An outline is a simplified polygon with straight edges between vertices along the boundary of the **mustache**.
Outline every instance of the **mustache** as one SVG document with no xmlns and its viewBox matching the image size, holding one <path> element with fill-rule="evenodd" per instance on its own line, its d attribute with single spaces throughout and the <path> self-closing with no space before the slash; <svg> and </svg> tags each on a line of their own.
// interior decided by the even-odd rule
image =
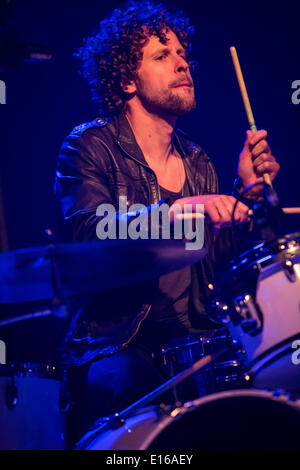
<svg viewBox="0 0 300 470">
<path fill-rule="evenodd" d="M 176 87 L 178 85 L 182 83 L 187 83 L 191 86 L 193 86 L 193 81 L 189 78 L 185 76 L 184 76 L 180 78 L 179 78 L 175 81 L 171 82 L 169 85 L 170 88 Z"/>
</svg>

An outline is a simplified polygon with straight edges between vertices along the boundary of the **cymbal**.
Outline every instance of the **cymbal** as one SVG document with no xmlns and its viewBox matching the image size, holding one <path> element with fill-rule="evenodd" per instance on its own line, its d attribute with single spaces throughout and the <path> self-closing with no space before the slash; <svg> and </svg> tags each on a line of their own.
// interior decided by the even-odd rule
<svg viewBox="0 0 300 470">
<path fill-rule="evenodd" d="M 110 240 L 91 242 L 61 244 L 27 248 L 0 254 L 0 303 L 13 303 L 51 299 L 55 296 L 67 297 L 75 295 L 131 285 L 158 278 L 162 275 L 191 265 L 202 259 L 206 254 L 206 249 L 186 250 L 185 240 Z"/>
</svg>

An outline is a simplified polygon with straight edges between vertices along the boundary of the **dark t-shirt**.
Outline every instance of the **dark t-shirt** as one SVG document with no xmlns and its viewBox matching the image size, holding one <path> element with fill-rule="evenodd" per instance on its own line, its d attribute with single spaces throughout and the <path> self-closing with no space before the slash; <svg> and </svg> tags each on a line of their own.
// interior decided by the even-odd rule
<svg viewBox="0 0 300 470">
<path fill-rule="evenodd" d="M 162 343 L 171 339 L 171 338 L 183 336 L 189 333 L 191 326 L 188 313 L 189 297 L 191 286 L 191 269 L 189 265 L 188 267 L 161 276 L 159 280 L 159 286 L 153 301 L 151 309 L 147 318 L 142 324 L 140 329 L 136 337 L 136 341 L 141 341 L 151 343 Z M 171 205 L 177 198 L 191 196 L 186 179 L 182 189 L 179 193 L 172 192 L 160 186 L 161 197 L 165 197 L 169 199 Z"/>
</svg>

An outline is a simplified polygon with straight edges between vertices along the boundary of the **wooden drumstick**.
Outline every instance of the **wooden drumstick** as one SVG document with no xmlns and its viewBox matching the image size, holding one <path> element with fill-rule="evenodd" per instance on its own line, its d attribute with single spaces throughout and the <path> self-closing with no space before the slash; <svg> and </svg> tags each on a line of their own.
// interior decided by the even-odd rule
<svg viewBox="0 0 300 470">
<path fill-rule="evenodd" d="M 283 213 L 288 214 L 300 214 L 300 207 L 288 207 L 286 208 L 282 208 Z M 253 215 L 253 211 L 250 209 L 248 213 L 249 216 L 251 216 Z"/>
<path fill-rule="evenodd" d="M 257 129 L 249 100 L 247 91 L 244 80 L 239 61 L 236 50 L 236 48 L 232 46 L 230 50 L 236 74 L 239 85 L 247 116 L 250 128 L 253 133 L 257 132 Z M 268 173 L 263 173 L 263 178 L 266 185 L 272 186 L 272 182 Z"/>
<path fill-rule="evenodd" d="M 203 219 L 205 218 L 205 214 L 194 212 L 196 213 L 190 213 L 184 214 L 186 213 L 181 213 L 177 214 L 175 218 L 178 220 L 188 220 L 199 219 Z M 285 208 L 282 208 L 283 213 L 288 214 L 300 214 L 300 207 L 289 207 Z M 253 215 L 253 211 L 250 209 L 248 213 L 250 217 Z"/>
</svg>

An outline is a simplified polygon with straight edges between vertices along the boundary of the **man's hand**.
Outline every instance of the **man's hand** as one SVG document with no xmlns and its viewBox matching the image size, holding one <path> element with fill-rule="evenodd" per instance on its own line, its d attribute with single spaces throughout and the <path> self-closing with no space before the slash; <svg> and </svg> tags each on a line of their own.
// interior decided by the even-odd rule
<svg viewBox="0 0 300 470">
<path fill-rule="evenodd" d="M 239 157 L 238 174 L 242 185 L 241 189 L 245 189 L 248 185 L 259 182 L 263 182 L 263 174 L 266 173 L 270 175 L 271 182 L 273 181 L 279 170 L 280 166 L 276 161 L 266 140 L 267 134 L 267 130 L 259 130 L 254 134 L 249 129 L 247 132 L 247 137 L 242 151 Z M 261 194 L 264 186 L 260 185 L 252 188 L 247 195 L 256 195 Z"/>
<path fill-rule="evenodd" d="M 204 209 L 205 221 L 207 220 L 212 226 L 214 234 L 218 234 L 221 228 L 231 226 L 232 224 L 232 215 L 234 206 L 237 200 L 232 196 L 214 194 L 210 195 L 205 195 L 181 198 L 175 201 L 171 207 L 169 212 L 171 221 L 173 221 L 176 214 L 176 210 L 172 210 L 173 205 L 178 204 L 180 205 L 182 213 L 184 213 L 184 204 L 192 204 L 193 208 L 193 213 L 196 209 L 196 204 L 204 204 Z M 238 202 L 235 209 L 234 218 L 235 223 L 239 224 L 251 221 L 248 215 L 249 208 L 245 204 Z"/>
</svg>

